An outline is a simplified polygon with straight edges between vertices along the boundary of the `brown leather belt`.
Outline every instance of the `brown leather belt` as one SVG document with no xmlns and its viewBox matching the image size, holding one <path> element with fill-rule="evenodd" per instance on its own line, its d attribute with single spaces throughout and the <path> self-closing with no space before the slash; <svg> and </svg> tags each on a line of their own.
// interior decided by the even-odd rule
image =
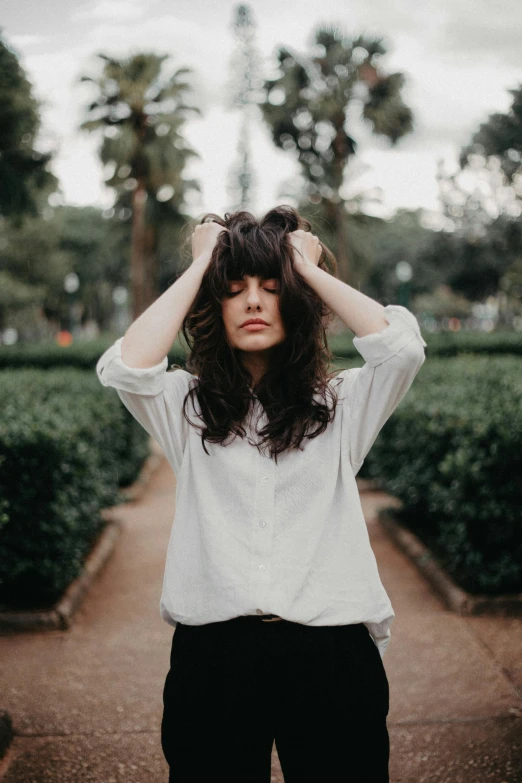
<svg viewBox="0 0 522 783">
<path fill-rule="evenodd" d="M 284 619 L 279 616 L 275 615 L 266 615 L 265 617 L 261 617 L 262 622 L 270 622 Z"/>
</svg>

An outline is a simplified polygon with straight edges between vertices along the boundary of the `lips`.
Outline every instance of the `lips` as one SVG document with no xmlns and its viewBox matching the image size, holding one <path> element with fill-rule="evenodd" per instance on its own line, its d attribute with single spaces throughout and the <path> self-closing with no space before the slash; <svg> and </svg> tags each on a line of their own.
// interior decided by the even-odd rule
<svg viewBox="0 0 522 783">
<path fill-rule="evenodd" d="M 268 324 L 262 319 L 257 318 L 255 319 L 250 319 L 244 322 L 241 326 L 241 328 L 249 326 L 260 325 L 264 326 L 268 326 Z"/>
<path fill-rule="evenodd" d="M 267 324 L 259 323 L 249 323 L 242 327 L 243 330 L 253 332 L 262 330 L 269 327 Z"/>
</svg>

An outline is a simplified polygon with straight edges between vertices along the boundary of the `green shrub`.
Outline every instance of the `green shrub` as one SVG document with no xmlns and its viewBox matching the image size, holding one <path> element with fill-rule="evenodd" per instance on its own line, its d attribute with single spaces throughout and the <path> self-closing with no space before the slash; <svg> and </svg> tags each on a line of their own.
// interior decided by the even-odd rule
<svg viewBox="0 0 522 783">
<path fill-rule="evenodd" d="M 114 334 L 105 334 L 104 336 L 90 340 L 77 340 L 70 346 L 62 347 L 51 341 L 9 346 L 0 344 L 0 369 L 28 367 L 43 369 L 63 367 L 73 367 L 93 371 L 98 358 L 114 341 L 118 335 Z M 464 352 L 495 354 L 507 354 L 522 355 L 522 332 L 513 332 L 499 331 L 490 333 L 458 332 L 443 332 L 430 334 L 423 328 L 423 336 L 427 343 L 427 356 L 454 356 Z M 329 347 L 337 357 L 359 360 L 360 356 L 353 344 L 353 333 L 348 329 L 341 334 L 328 336 Z M 169 365 L 174 363 L 184 366 L 186 357 L 186 345 L 177 338 L 168 354 Z"/>
<path fill-rule="evenodd" d="M 123 406 L 114 390 L 106 391 L 94 374 L 72 369 L 43 372 L 37 370 L 24 369 L 0 373 L 0 404 L 3 412 L 0 431 L 0 604 L 11 607 L 39 607 L 52 604 L 81 570 L 85 557 L 105 524 L 99 510 L 122 500 L 118 487 L 130 483 L 136 476 L 148 449 L 148 435 Z"/>
<path fill-rule="evenodd" d="M 60 346 L 51 341 L 8 346 L 9 345 L 0 345 L 0 369 L 31 368 L 35 369 L 66 368 L 75 368 L 87 370 L 93 372 L 97 361 L 103 353 L 115 340 L 118 335 L 107 335 L 91 340 L 77 340 L 69 346 Z M 184 364 L 186 353 L 179 341 L 177 339 L 168 355 L 169 365 L 173 363 Z"/>
<path fill-rule="evenodd" d="M 358 475 L 381 480 L 385 489 L 402 501 L 401 519 L 431 546 L 454 578 L 471 592 L 496 593 L 522 590 L 522 530 L 520 484 L 522 449 L 521 363 L 518 358 L 468 355 L 455 358 L 428 358 L 406 396 L 381 431 Z M 80 571 L 84 559 L 105 523 L 99 510 L 122 500 L 117 488 L 133 482 L 148 451 L 148 435 L 121 403 L 116 392 L 102 387 L 94 373 L 71 368 L 44 372 L 29 368 L 0 373 L 0 402 L 3 413 L 0 431 L 0 601 L 4 606 L 33 608 L 52 604 Z M 358 355 L 341 366 L 361 366 L 362 358 Z"/>
<path fill-rule="evenodd" d="M 520 478 L 522 474 L 522 363 L 515 357 L 481 357 L 466 355 L 458 358 L 427 360 L 406 396 L 381 431 L 366 460 L 364 476 L 379 479 L 385 489 L 403 502 L 400 519 L 436 551 L 444 566 L 465 589 L 475 593 L 495 594 L 522 590 L 522 500 Z"/>
<path fill-rule="evenodd" d="M 423 336 L 427 344 L 426 351 L 426 356 L 454 356 L 464 353 L 472 353 L 494 355 L 505 354 L 522 355 L 522 332 L 511 332 L 501 331 L 489 333 L 477 332 L 442 332 L 431 334 L 422 328 Z M 340 334 L 329 337 L 329 345 L 332 351 L 337 357 L 348 358 L 361 358 L 353 344 L 353 333 L 348 330 Z"/>
</svg>

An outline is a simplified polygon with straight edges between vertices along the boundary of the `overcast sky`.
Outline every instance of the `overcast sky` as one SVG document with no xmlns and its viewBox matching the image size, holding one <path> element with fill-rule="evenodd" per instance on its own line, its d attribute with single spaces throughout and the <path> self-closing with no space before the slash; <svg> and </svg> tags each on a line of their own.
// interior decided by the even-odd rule
<svg viewBox="0 0 522 783">
<path fill-rule="evenodd" d="M 507 91 L 522 82 L 522 5 L 519 0 L 500 0 L 494 5 L 487 0 L 431 0 L 430 4 L 411 0 L 283 0 L 250 0 L 257 28 L 256 42 L 268 73 L 279 44 L 306 53 L 313 27 L 324 22 L 341 26 L 350 37 L 361 33 L 385 37 L 389 49 L 381 64 L 386 72 L 402 71 L 406 78 L 402 96 L 414 114 L 415 130 L 392 149 L 384 138 L 375 137 L 354 111 L 347 127 L 358 143 L 357 161 L 350 165 L 349 193 L 381 187 L 383 208 L 373 207 L 374 214 L 390 215 L 399 207 L 439 210 L 436 176 L 437 161 L 443 158 L 448 172 L 455 172 L 459 149 L 492 111 L 507 112 L 513 96 Z M 223 212 L 230 204 L 225 183 L 237 144 L 238 114 L 225 109 L 225 88 L 234 41 L 231 28 L 236 2 L 223 0 L 44 0 L 40 4 L 5 0 L 2 5 L 2 36 L 18 55 L 39 100 L 43 101 L 39 149 L 56 149 L 53 171 L 59 179 L 65 202 L 77 205 L 111 205 L 114 194 L 103 185 L 103 171 L 97 155 L 100 139 L 76 130 L 84 117 L 84 108 L 93 97 L 92 86 L 76 83 L 81 74 L 96 76 L 100 70 L 98 51 L 118 58 L 142 50 L 170 56 L 164 65 L 167 74 L 184 65 L 194 69 L 192 102 L 200 107 L 204 115 L 187 123 L 185 136 L 201 156 L 186 168 L 186 175 L 200 179 L 203 196 L 191 206 L 194 215 L 207 211 Z M 291 152 L 276 151 L 261 120 L 255 127 L 253 157 L 257 183 L 254 211 L 259 213 L 285 200 L 278 195 L 281 184 L 299 172 Z"/>
</svg>

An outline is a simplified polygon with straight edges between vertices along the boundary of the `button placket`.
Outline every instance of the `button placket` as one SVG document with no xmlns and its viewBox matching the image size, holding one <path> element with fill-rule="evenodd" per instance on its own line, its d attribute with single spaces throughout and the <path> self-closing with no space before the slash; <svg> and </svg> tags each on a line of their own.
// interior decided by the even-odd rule
<svg viewBox="0 0 522 783">
<path fill-rule="evenodd" d="M 253 598 L 255 606 L 266 606 L 268 603 L 270 583 L 270 570 L 272 546 L 272 531 L 271 522 L 274 518 L 275 474 L 275 463 L 264 455 L 260 454 L 255 492 L 254 517 L 254 526 L 252 534 L 252 545 L 251 558 L 254 593 Z"/>
</svg>

